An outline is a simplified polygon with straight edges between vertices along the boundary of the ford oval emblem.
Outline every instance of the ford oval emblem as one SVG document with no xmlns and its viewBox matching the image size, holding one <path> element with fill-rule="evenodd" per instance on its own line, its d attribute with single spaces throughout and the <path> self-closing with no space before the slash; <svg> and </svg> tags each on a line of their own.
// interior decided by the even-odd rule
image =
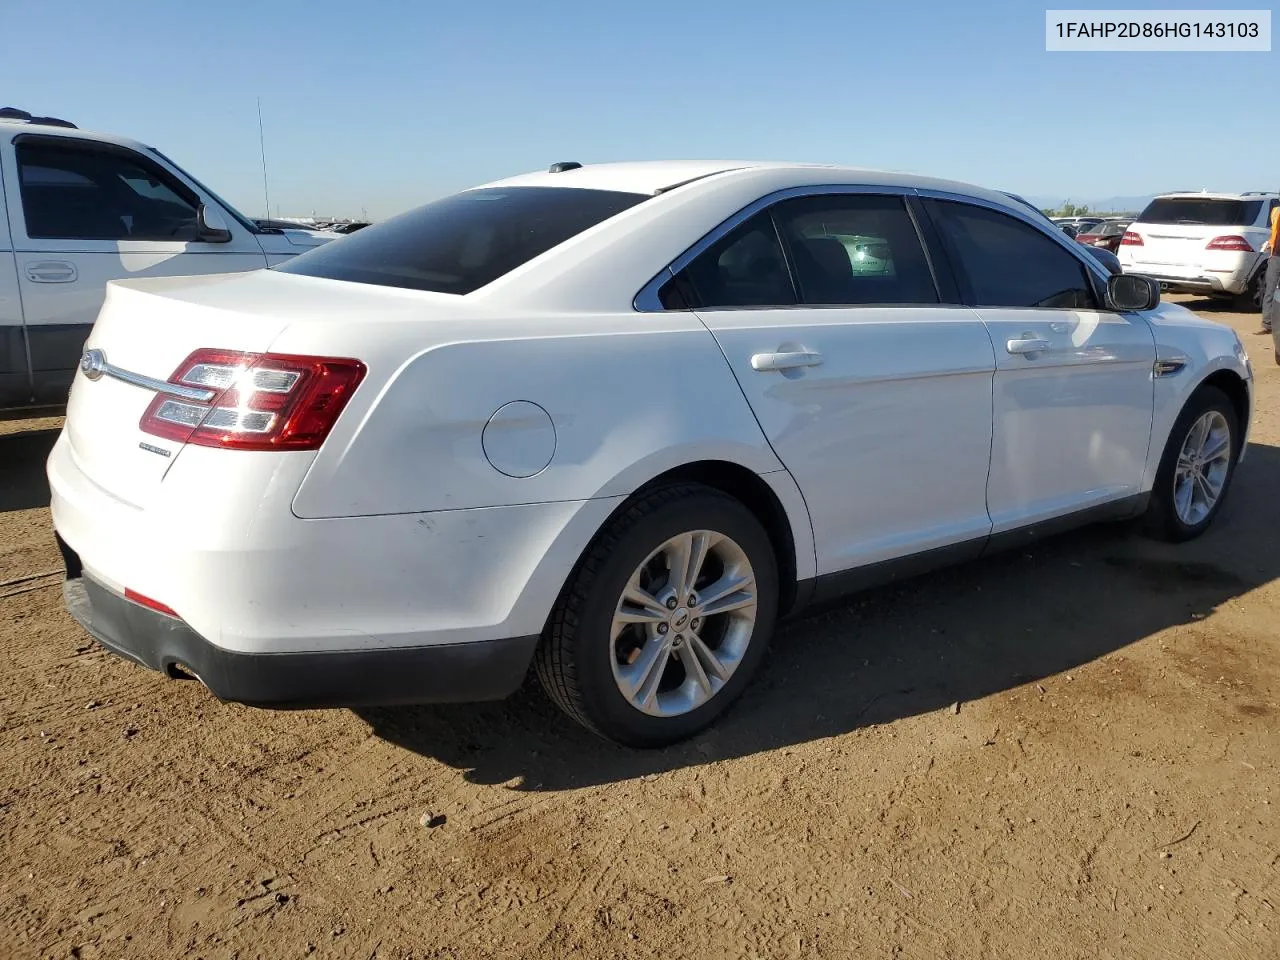
<svg viewBox="0 0 1280 960">
<path fill-rule="evenodd" d="M 97 349 L 88 349 L 83 354 L 80 361 L 79 368 L 86 378 L 93 381 L 100 379 L 106 370 L 106 357 L 104 351 Z"/>
</svg>

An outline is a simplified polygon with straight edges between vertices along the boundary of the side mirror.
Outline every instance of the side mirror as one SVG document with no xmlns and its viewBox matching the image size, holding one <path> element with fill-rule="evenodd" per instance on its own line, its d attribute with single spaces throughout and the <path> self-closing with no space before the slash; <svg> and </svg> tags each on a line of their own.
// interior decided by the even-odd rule
<svg viewBox="0 0 1280 960">
<path fill-rule="evenodd" d="M 220 210 L 202 203 L 198 208 L 197 217 L 198 237 L 199 241 L 219 243 L 230 241 L 232 234 Z"/>
<path fill-rule="evenodd" d="M 1122 312 L 1145 311 L 1155 308 L 1160 303 L 1160 285 L 1158 281 L 1146 276 L 1134 274 L 1111 275 L 1107 283 L 1107 304 L 1109 308 Z"/>
<path fill-rule="evenodd" d="M 1075 239 L 1078 234 L 1078 230 L 1075 226 L 1068 224 L 1064 224 L 1059 227 L 1065 234 L 1073 239 Z"/>
</svg>

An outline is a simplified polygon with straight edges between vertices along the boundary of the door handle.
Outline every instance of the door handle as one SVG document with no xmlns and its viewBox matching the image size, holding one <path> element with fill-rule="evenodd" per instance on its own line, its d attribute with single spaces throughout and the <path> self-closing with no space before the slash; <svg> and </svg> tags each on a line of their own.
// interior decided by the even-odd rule
<svg viewBox="0 0 1280 960">
<path fill-rule="evenodd" d="M 77 279 L 77 270 L 72 263 L 64 261 L 36 261 L 26 265 L 25 271 L 29 281 L 41 283 L 58 283 L 71 282 Z"/>
<path fill-rule="evenodd" d="M 1008 353 L 1014 355 L 1027 355 L 1042 352 L 1048 349 L 1051 345 L 1049 341 L 1043 338 L 1026 337 L 1018 339 L 1011 339 L 1007 341 L 1006 348 Z"/>
<path fill-rule="evenodd" d="M 761 353 L 751 355 L 751 367 L 757 371 L 776 371 L 820 365 L 824 360 L 820 353 L 805 351 Z"/>
</svg>

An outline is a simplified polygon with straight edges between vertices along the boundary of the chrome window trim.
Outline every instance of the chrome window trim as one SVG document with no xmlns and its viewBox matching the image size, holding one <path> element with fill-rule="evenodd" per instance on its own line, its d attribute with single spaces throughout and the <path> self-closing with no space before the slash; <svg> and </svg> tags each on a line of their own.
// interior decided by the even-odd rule
<svg viewBox="0 0 1280 960">
<path fill-rule="evenodd" d="M 915 188 L 896 185 L 856 184 L 821 184 L 786 188 L 764 195 L 728 217 L 688 248 L 649 281 L 634 297 L 632 306 L 636 312 L 684 312 L 679 310 L 669 310 L 662 305 L 658 297 L 659 289 L 701 253 L 750 218 L 778 202 L 799 197 L 820 196 L 836 194 L 857 195 L 885 195 L 905 198 L 919 194 Z M 809 308 L 805 304 L 754 309 L 782 309 Z M 929 251 L 921 240 L 927 255 Z M 751 309 L 741 307 L 726 309 Z"/>
</svg>

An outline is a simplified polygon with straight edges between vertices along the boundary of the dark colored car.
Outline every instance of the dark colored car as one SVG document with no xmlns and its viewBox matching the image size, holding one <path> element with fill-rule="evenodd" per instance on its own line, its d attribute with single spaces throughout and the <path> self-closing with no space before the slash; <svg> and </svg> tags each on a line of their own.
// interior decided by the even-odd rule
<svg viewBox="0 0 1280 960">
<path fill-rule="evenodd" d="M 1127 220 L 1108 220 L 1092 226 L 1078 233 L 1076 238 L 1080 243 L 1090 246 L 1116 252 L 1128 226 L 1133 221 Z"/>
</svg>

